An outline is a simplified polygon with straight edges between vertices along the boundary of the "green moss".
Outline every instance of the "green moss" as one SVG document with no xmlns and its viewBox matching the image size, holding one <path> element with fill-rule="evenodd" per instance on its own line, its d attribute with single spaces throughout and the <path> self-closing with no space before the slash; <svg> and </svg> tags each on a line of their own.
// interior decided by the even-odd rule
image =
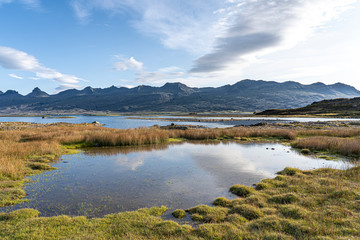
<svg viewBox="0 0 360 240">
<path fill-rule="evenodd" d="M 300 153 L 301 151 L 301 153 L 306 155 L 311 153 L 311 150 L 309 149 L 301 149 Z"/>
<path fill-rule="evenodd" d="M 186 215 L 185 211 L 181 209 L 178 209 L 172 212 L 172 216 L 174 216 L 176 218 L 184 218 Z"/>
<path fill-rule="evenodd" d="M 298 169 L 294 168 L 286 167 L 285 169 L 277 173 L 278 174 L 282 175 L 291 176 L 295 175 L 297 173 L 301 173 L 302 171 Z"/>
<path fill-rule="evenodd" d="M 233 185 L 230 189 L 230 192 L 240 197 L 248 197 L 251 193 L 255 192 L 255 189 L 251 187 L 238 184 L 237 185 Z"/>
<path fill-rule="evenodd" d="M 36 163 L 32 163 L 28 164 L 28 167 L 32 169 L 33 170 L 43 170 L 41 171 L 48 170 L 52 170 L 56 169 L 55 167 L 51 167 L 50 165 L 43 163 L 38 162 Z"/>
<path fill-rule="evenodd" d="M 187 140 L 184 138 L 169 138 L 168 141 L 168 142 L 172 143 L 170 142 L 181 142 Z"/>
<path fill-rule="evenodd" d="M 326 155 L 318 155 L 317 157 L 322 159 L 329 160 L 334 160 L 334 157 L 333 157 Z"/>
</svg>

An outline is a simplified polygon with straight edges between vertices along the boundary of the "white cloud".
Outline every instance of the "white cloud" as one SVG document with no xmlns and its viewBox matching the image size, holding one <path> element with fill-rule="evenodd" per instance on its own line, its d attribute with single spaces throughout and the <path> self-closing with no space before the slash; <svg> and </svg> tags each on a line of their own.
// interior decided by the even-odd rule
<svg viewBox="0 0 360 240">
<path fill-rule="evenodd" d="M 62 88 L 67 87 L 74 87 L 78 88 L 79 86 L 74 84 L 79 83 L 82 79 L 72 75 L 63 74 L 53 69 L 42 66 L 39 62 L 35 57 L 24 52 L 13 48 L 0 46 L 0 66 L 6 69 L 13 70 L 19 70 L 31 72 L 35 74 L 37 78 L 50 79 L 58 82 L 62 84 Z M 17 76 L 13 74 L 12 77 Z"/>
<path fill-rule="evenodd" d="M 128 59 L 123 59 L 122 61 L 116 62 L 114 64 L 114 69 L 118 71 L 128 71 L 126 70 L 138 71 L 142 70 L 143 66 L 143 63 L 136 60 L 134 59 L 136 58 L 132 57 Z"/>
<path fill-rule="evenodd" d="M 11 77 L 17 79 L 22 79 L 24 78 L 15 74 L 11 73 L 12 74 L 7 74 Z"/>
<path fill-rule="evenodd" d="M 22 70 L 30 71 L 34 71 L 41 68 L 40 64 L 36 58 L 24 52 L 8 47 L 4 47 L 0 46 L 0 65 L 5 68 L 7 69 Z"/>
</svg>

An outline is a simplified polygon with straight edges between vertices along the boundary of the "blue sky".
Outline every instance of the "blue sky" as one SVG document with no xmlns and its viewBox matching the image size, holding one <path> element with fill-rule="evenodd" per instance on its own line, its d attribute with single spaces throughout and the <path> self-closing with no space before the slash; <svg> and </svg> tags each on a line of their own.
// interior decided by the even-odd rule
<svg viewBox="0 0 360 240">
<path fill-rule="evenodd" d="M 218 86 L 234 83 L 243 79 L 255 79 L 272 80 L 281 82 L 291 80 L 307 84 L 318 82 L 329 84 L 341 82 L 360 88 L 360 45 L 360 1 L 356 0 L 222 0 L 196 0 L 190 1 L 170 0 L 0 0 L 0 90 L 14 89 L 23 94 L 29 93 L 36 86 L 49 93 L 53 93 L 70 88 L 122 86 L 136 86 L 142 84 L 156 86 L 160 86 L 167 82 L 182 82 L 190 86 Z"/>
</svg>

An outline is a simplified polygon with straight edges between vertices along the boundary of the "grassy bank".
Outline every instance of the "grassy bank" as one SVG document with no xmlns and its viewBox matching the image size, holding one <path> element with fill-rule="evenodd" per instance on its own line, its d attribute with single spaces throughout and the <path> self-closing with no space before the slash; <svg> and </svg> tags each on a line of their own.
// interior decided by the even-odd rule
<svg viewBox="0 0 360 240">
<path fill-rule="evenodd" d="M 158 239 L 163 238 L 182 239 L 332 239 L 360 238 L 360 209 L 358 205 L 360 200 L 359 167 L 346 170 L 333 170 L 327 169 L 311 171 L 302 171 L 294 169 L 284 169 L 277 178 L 264 180 L 254 188 L 234 185 L 230 190 L 240 197 L 232 201 L 222 198 L 216 199 L 213 207 L 201 205 L 187 210 L 187 214 L 200 224 L 198 228 L 162 220 L 159 216 L 166 211 L 166 207 L 146 209 L 110 215 L 100 219 L 87 219 L 83 217 L 71 217 L 63 216 L 47 218 L 38 217 L 39 213 L 35 210 L 28 209 L 0 215 L 0 238 L 5 239 L 23 238 L 38 239 L 98 239 L 105 238 L 140 239 Z M 10 124 L 0 132 L 0 207 L 21 202 L 26 193 L 22 189 L 25 176 L 52 169 L 48 164 L 61 155 L 72 149 L 82 147 L 117 146 L 128 146 L 164 143 L 178 139 L 217 141 L 222 140 L 251 141 L 278 141 L 287 142 L 300 149 L 309 149 L 310 154 L 319 151 L 344 155 L 358 159 L 360 154 L 360 128 L 341 127 L 333 128 L 310 129 L 294 125 L 285 125 L 281 128 L 269 126 L 265 127 L 243 127 L 227 129 L 209 129 L 167 130 L 156 128 L 145 128 L 124 130 L 103 128 L 89 124 L 74 125 L 70 124 L 35 125 L 23 125 L 19 128 Z"/>
</svg>

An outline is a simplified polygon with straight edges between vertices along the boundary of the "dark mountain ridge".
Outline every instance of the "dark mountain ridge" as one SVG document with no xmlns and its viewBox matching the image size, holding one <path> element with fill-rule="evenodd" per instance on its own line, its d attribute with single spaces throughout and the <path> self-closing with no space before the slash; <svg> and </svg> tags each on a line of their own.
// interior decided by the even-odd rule
<svg viewBox="0 0 360 240">
<path fill-rule="evenodd" d="M 81 90 L 73 89 L 63 91 L 54 95 L 50 95 L 36 87 L 31 93 L 24 96 L 13 90 L 9 90 L 4 93 L 0 94 L 0 112 L 4 114 L 35 113 L 62 113 L 69 112 L 73 113 L 96 112 L 195 112 L 222 111 L 260 111 L 273 108 L 280 108 L 284 109 L 302 107 L 316 101 L 327 99 L 360 97 L 360 92 L 351 86 L 340 83 L 329 85 L 318 83 L 306 85 L 291 81 L 282 83 L 272 81 L 252 80 L 246 79 L 231 85 L 227 85 L 219 87 L 192 88 L 180 83 L 167 83 L 160 87 L 142 85 L 132 88 L 118 87 L 112 86 L 106 89 L 87 87 Z"/>
</svg>

